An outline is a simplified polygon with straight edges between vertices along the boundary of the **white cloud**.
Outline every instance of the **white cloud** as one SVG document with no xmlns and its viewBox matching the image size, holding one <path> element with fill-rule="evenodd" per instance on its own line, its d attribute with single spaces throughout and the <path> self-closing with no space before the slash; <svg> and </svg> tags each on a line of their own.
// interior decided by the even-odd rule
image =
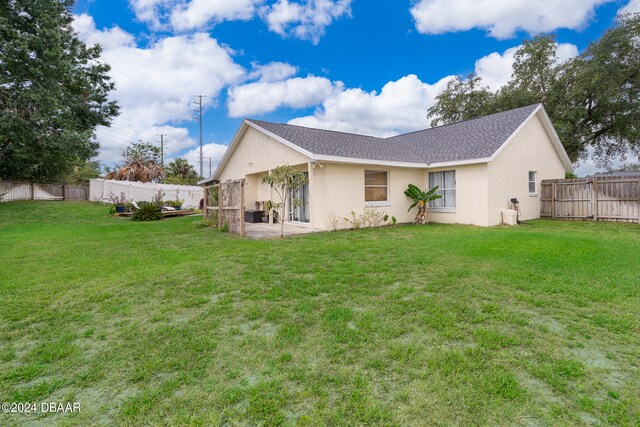
<svg viewBox="0 0 640 427">
<path fill-rule="evenodd" d="M 228 146 L 215 143 L 210 143 L 208 144 L 203 144 L 203 173 L 206 177 L 210 176 L 209 169 L 209 159 L 211 159 L 211 173 L 213 173 L 220 162 Z M 183 155 L 181 157 L 186 159 L 195 169 L 199 174 L 200 168 L 200 155 L 199 146 L 187 152 Z"/>
<path fill-rule="evenodd" d="M 263 18 L 269 29 L 283 36 L 288 36 L 311 41 L 317 44 L 328 26 L 335 20 L 351 14 L 350 4 L 352 0 L 279 0 L 275 1 L 259 0 L 129 0 L 135 15 L 138 20 L 147 24 L 154 30 L 163 30 L 188 31 L 206 28 L 227 21 L 250 20 L 257 17 Z"/>
<path fill-rule="evenodd" d="M 318 43 L 320 39 L 324 34 L 325 28 L 335 20 L 345 16 L 351 16 L 350 0 L 309 0 L 299 3 L 286 0 L 278 0 L 275 4 L 265 8 L 263 12 L 265 20 L 270 30 L 282 35 L 287 35 L 302 39 L 311 40 L 314 44 Z"/>
<path fill-rule="evenodd" d="M 194 144 L 186 129 L 171 124 L 191 119 L 193 94 L 202 94 L 208 96 L 205 100 L 209 105 L 215 104 L 220 91 L 226 86 L 240 82 L 245 77 L 245 70 L 233 61 L 230 52 L 207 34 L 199 33 L 187 36 L 167 37 L 145 48 L 138 48 L 133 37 L 117 27 L 102 31 L 96 29 L 93 19 L 85 14 L 76 17 L 75 26 L 80 38 L 88 44 L 101 43 L 105 48 L 101 58 L 113 67 L 110 73 L 117 86 L 111 96 L 119 102 L 121 114 L 110 128 L 99 128 L 97 134 L 101 147 L 101 160 L 109 162 L 117 161 L 120 150 L 134 140 L 141 139 L 151 142 L 160 140 L 156 134 L 163 133 L 168 134 L 167 153 L 171 154 Z"/>
<path fill-rule="evenodd" d="M 178 31 L 183 31 L 199 29 L 225 21 L 246 20 L 251 19 L 257 15 L 257 7 L 261 5 L 264 0 L 143 0 L 129 0 L 132 9 L 137 19 L 147 24 L 154 30 L 166 30 L 172 28 Z"/>
<path fill-rule="evenodd" d="M 164 22 L 168 17 L 170 13 L 171 7 L 174 4 L 175 0 L 130 0 L 130 4 L 136 18 L 140 21 L 148 24 L 153 29 L 161 29 L 165 26 Z"/>
<path fill-rule="evenodd" d="M 273 62 L 263 65 L 252 63 L 253 69 L 248 76 L 248 80 L 257 80 L 269 82 L 272 82 L 286 79 L 295 75 L 298 71 L 297 67 L 291 65 L 287 63 L 279 62 Z"/>
<path fill-rule="evenodd" d="M 327 78 L 311 76 L 302 78 L 298 77 L 280 81 L 260 81 L 231 88 L 228 92 L 228 108 L 230 117 L 237 117 L 270 112 L 282 107 L 299 108 L 305 108 L 319 104 L 329 97 L 334 90 L 334 84 Z"/>
<path fill-rule="evenodd" d="M 514 61 L 514 56 L 516 52 L 521 46 L 516 46 L 506 50 L 502 54 L 494 52 L 477 60 L 475 64 L 475 74 L 482 78 L 484 85 L 488 85 L 493 90 L 497 90 L 510 80 L 512 73 L 512 68 Z M 569 43 L 564 43 L 557 46 L 557 62 L 561 63 L 568 59 L 578 55 L 578 47 Z"/>
<path fill-rule="evenodd" d="M 251 19 L 256 13 L 256 7 L 262 0 L 193 0 L 189 2 L 177 5 L 173 10 L 170 18 L 173 28 L 180 31 L 201 28 L 211 23 L 216 24 L 224 21 L 247 20 Z"/>
<path fill-rule="evenodd" d="M 289 123 L 297 125 L 322 128 L 384 137 L 426 128 L 430 125 L 426 115 L 427 109 L 433 105 L 435 97 L 445 88 L 451 76 L 446 77 L 433 84 L 424 83 L 415 75 L 411 74 L 386 84 L 379 94 L 375 91 L 369 92 L 356 88 L 337 90 L 326 100 L 314 115 L 293 119 Z"/>
<path fill-rule="evenodd" d="M 595 7 L 613 0 L 564 0 L 560 1 L 538 0 L 512 0 L 506 1 L 484 0 L 420 0 L 410 9 L 419 32 L 427 34 L 439 34 L 458 31 L 465 31 L 475 28 L 485 29 L 492 37 L 503 39 L 512 37 L 517 31 L 522 30 L 532 34 L 551 31 L 561 28 L 578 29 L 584 26 L 593 16 Z"/>
<path fill-rule="evenodd" d="M 618 13 L 620 14 L 625 13 L 636 13 L 640 12 L 640 0 L 631 0 L 626 6 L 620 9 Z"/>
</svg>

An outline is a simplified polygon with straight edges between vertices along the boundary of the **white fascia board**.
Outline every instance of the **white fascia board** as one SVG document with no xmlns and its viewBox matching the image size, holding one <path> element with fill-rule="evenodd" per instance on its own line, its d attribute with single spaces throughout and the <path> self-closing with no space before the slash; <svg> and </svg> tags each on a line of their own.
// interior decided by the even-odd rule
<svg viewBox="0 0 640 427">
<path fill-rule="evenodd" d="M 245 132 L 246 132 L 248 122 L 245 119 L 236 133 L 231 143 L 228 147 L 221 161 L 216 168 L 212 176 L 209 178 L 199 182 L 206 183 L 218 180 L 220 174 L 226 165 L 231 156 L 235 150 Z"/>
<path fill-rule="evenodd" d="M 446 162 L 432 163 L 427 166 L 430 168 L 434 168 L 459 166 L 477 164 L 488 163 L 492 158 L 480 158 L 478 159 L 472 159 Z"/>
<path fill-rule="evenodd" d="M 322 155 L 313 155 L 312 158 L 315 161 L 320 161 L 337 163 L 356 164 L 362 164 L 386 166 L 412 168 L 428 168 L 430 165 L 423 163 L 400 162 L 396 161 L 390 161 L 366 159 L 332 156 Z"/>
<path fill-rule="evenodd" d="M 290 148 L 300 153 L 309 158 L 313 159 L 313 153 L 310 152 L 302 148 L 279 136 L 269 131 L 250 121 L 245 119 L 244 123 L 245 123 L 249 126 L 270 137 Z"/>
<path fill-rule="evenodd" d="M 560 157 L 563 164 L 567 172 L 572 172 L 574 171 L 572 163 L 557 133 L 546 111 L 542 105 L 540 112 L 541 112 L 544 118 L 542 122 L 553 143 L 555 147 L 556 151 Z"/>
</svg>

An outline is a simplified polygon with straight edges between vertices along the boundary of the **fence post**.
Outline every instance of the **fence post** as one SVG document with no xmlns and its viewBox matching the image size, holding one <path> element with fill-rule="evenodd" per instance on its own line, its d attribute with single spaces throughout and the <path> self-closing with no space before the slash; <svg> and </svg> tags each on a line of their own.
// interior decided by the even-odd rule
<svg viewBox="0 0 640 427">
<path fill-rule="evenodd" d="M 223 191 L 223 186 L 221 181 L 218 185 L 218 227 L 221 228 L 223 224 L 223 199 L 222 195 Z"/>
<path fill-rule="evenodd" d="M 598 181 L 595 177 L 592 181 L 592 211 L 593 221 L 597 222 L 599 214 L 598 209 L 598 204 L 599 206 L 598 199 Z"/>
<path fill-rule="evenodd" d="M 32 182 L 31 185 L 31 199 L 34 200 L 36 199 L 35 195 L 36 195 L 35 187 L 35 183 Z"/>
<path fill-rule="evenodd" d="M 245 191 L 244 188 L 245 180 L 243 179 L 240 182 L 240 233 L 241 237 L 245 237 L 245 231 L 244 210 L 245 205 L 244 200 L 244 195 Z"/>
<path fill-rule="evenodd" d="M 552 183 L 552 219 L 555 219 L 556 217 L 556 185 L 555 181 L 553 182 Z"/>
<path fill-rule="evenodd" d="M 269 224 L 270 225 L 274 224 L 273 209 L 272 209 L 268 211 Z M 269 186 L 269 201 L 273 200 L 272 190 L 272 186 L 270 184 Z M 272 174 L 271 168 L 268 172 L 268 176 Z"/>
<path fill-rule="evenodd" d="M 637 189 L 638 197 L 638 204 L 637 208 L 638 212 L 638 223 L 640 226 L 640 176 L 638 179 Z"/>
<path fill-rule="evenodd" d="M 208 186 L 205 185 L 204 188 L 203 207 L 203 218 L 206 220 L 208 217 Z"/>
<path fill-rule="evenodd" d="M 65 201 L 66 199 L 66 185 L 64 184 L 62 184 L 62 200 Z"/>
</svg>

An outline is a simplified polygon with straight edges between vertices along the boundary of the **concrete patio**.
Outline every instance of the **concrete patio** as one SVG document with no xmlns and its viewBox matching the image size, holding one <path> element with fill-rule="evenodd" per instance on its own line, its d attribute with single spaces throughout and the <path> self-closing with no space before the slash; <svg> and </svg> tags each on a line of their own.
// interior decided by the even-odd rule
<svg viewBox="0 0 640 427">
<path fill-rule="evenodd" d="M 247 238 L 252 239 L 277 238 L 280 237 L 281 228 L 281 224 L 277 223 L 276 224 L 260 223 L 245 223 L 245 233 Z M 284 236 L 289 236 L 317 232 L 322 231 L 313 228 L 290 223 L 284 223 Z"/>
</svg>

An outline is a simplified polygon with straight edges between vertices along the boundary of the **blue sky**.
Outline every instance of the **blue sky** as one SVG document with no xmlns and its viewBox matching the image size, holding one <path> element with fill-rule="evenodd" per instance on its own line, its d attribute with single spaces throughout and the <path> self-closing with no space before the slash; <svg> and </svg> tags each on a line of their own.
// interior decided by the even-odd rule
<svg viewBox="0 0 640 427">
<path fill-rule="evenodd" d="M 76 29 L 85 42 L 104 44 L 103 59 L 113 65 L 111 73 L 119 89 L 112 95 L 121 102 L 123 112 L 111 128 L 97 132 L 102 146 L 100 160 L 109 165 L 117 160 L 119 149 L 138 138 L 156 143 L 159 133 L 167 134 L 167 158 L 185 156 L 196 164 L 197 124 L 190 119 L 189 101 L 197 92 L 207 95 L 204 122 L 205 155 L 217 163 L 244 116 L 361 133 L 387 135 L 429 127 L 425 112 L 451 76 L 477 73 L 495 88 L 508 77 L 513 53 L 523 39 L 539 32 L 557 33 L 561 60 L 575 55 L 610 27 L 620 9 L 640 10 L 640 1 L 572 0 L 535 2 L 522 0 L 499 2 L 488 0 L 418 0 L 414 1 L 348 0 L 82 0 L 75 5 Z M 581 169 L 592 168 L 587 160 Z"/>
</svg>

